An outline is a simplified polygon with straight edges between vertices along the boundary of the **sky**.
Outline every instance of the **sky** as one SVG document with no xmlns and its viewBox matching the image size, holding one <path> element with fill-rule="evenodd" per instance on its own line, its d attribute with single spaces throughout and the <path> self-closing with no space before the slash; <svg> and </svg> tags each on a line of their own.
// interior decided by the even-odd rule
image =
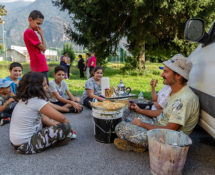
<svg viewBox="0 0 215 175">
<path fill-rule="evenodd" d="M 4 2 L 17 2 L 21 1 L 32 2 L 36 0 L 0 0 L 0 4 L 2 2 L 6 3 Z"/>
</svg>

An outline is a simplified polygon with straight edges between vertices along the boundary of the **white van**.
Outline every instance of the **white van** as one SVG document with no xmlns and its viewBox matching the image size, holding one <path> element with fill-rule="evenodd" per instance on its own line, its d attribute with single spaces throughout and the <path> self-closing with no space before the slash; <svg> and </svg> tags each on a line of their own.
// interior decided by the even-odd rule
<svg viewBox="0 0 215 175">
<path fill-rule="evenodd" d="M 192 62 L 192 68 L 189 76 L 189 80 L 188 84 L 195 92 L 199 96 L 201 109 L 200 118 L 199 124 L 215 139 L 215 21 L 207 34 L 205 31 L 204 21 L 201 19 L 191 19 L 187 21 L 185 28 L 185 39 L 192 41 L 202 43 L 189 55 L 188 60 Z"/>
</svg>

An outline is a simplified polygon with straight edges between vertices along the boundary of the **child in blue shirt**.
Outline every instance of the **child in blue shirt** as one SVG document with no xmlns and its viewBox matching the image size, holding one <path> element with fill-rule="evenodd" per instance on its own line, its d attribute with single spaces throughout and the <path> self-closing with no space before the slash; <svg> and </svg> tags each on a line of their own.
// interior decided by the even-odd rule
<svg viewBox="0 0 215 175">
<path fill-rule="evenodd" d="M 16 93 L 16 87 L 17 87 L 20 80 L 21 80 L 21 76 L 22 74 L 23 68 L 21 64 L 17 62 L 14 62 L 10 64 L 9 68 L 10 74 L 9 76 L 4 79 L 6 79 L 10 81 L 12 81 L 10 85 L 11 89 L 11 93 L 12 91 L 15 95 Z"/>
</svg>

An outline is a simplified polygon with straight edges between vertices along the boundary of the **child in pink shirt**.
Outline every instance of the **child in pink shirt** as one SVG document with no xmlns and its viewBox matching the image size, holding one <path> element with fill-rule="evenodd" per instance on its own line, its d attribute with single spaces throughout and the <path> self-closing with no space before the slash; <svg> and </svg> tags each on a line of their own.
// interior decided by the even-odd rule
<svg viewBox="0 0 215 175">
<path fill-rule="evenodd" d="M 44 74 L 48 83 L 48 68 L 45 56 L 44 57 L 44 53 L 46 49 L 46 43 L 44 39 L 43 32 L 41 26 L 43 23 L 44 17 L 42 13 L 39 11 L 35 10 L 31 12 L 28 19 L 29 23 L 29 26 L 24 33 L 24 41 L 28 51 L 30 58 L 30 63 L 31 71 L 40 72 Z M 35 32 L 35 31 L 40 35 L 41 39 L 41 41 L 39 38 Z"/>
</svg>

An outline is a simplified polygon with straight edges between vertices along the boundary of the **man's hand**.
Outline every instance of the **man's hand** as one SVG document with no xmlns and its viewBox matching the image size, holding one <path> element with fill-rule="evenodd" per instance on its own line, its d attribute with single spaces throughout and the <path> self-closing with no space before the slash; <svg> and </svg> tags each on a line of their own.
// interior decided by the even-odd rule
<svg viewBox="0 0 215 175">
<path fill-rule="evenodd" d="M 154 88 L 156 87 L 158 80 L 154 79 L 152 79 L 150 83 L 151 87 Z"/>
<path fill-rule="evenodd" d="M 141 110 L 138 106 L 137 104 L 133 103 L 131 104 L 130 104 L 128 108 L 130 109 L 128 110 L 132 110 L 138 113 L 139 113 L 140 109 Z"/>
<path fill-rule="evenodd" d="M 137 118 L 135 117 L 132 122 L 132 124 L 136 125 L 141 127 L 142 122 Z"/>
<path fill-rule="evenodd" d="M 98 97 L 98 100 L 102 102 L 104 101 L 104 98 L 100 97 Z"/>
</svg>

